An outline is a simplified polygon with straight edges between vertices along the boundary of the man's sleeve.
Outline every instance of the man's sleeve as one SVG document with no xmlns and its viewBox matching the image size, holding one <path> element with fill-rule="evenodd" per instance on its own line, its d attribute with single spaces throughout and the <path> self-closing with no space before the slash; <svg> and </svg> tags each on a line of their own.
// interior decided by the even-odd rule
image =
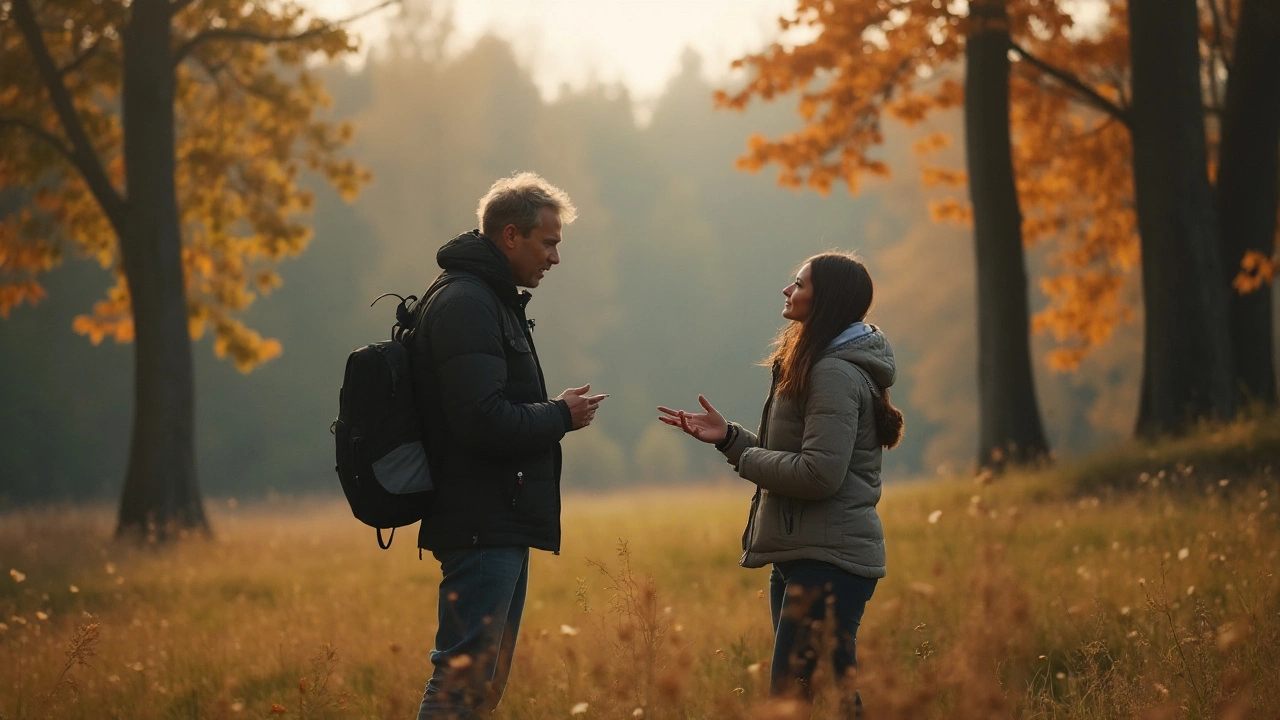
<svg viewBox="0 0 1280 720">
<path fill-rule="evenodd" d="M 463 295 L 455 298 L 439 298 L 445 302 L 431 317 L 427 330 L 437 371 L 438 388 L 445 415 L 455 440 L 472 450 L 508 455 L 547 450 L 562 439 L 567 430 L 563 402 L 549 401 L 519 404 L 513 403 L 505 396 L 504 389 L 507 379 L 507 366 L 501 322 L 494 308 L 480 299 Z"/>
</svg>

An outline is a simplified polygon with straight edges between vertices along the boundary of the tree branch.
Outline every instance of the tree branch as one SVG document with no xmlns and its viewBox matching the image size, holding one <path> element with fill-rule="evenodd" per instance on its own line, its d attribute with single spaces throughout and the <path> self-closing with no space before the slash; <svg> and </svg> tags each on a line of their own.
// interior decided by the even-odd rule
<svg viewBox="0 0 1280 720">
<path fill-rule="evenodd" d="M 64 77 L 77 69 L 97 52 L 101 42 L 101 35 L 93 41 L 93 43 L 68 64 L 59 70 L 59 76 Z"/>
<path fill-rule="evenodd" d="M 249 29 L 235 28 L 215 28 L 206 30 L 195 35 L 182 44 L 174 53 L 174 62 L 175 66 L 181 63 L 199 46 L 209 42 L 226 40 L 254 42 L 262 44 L 278 44 L 304 41 L 331 31 L 335 28 L 352 23 L 391 5 L 397 4 L 402 0 L 384 0 L 381 3 L 344 19 L 323 24 L 298 33 L 285 35 L 272 35 Z"/>
<path fill-rule="evenodd" d="M 11 9 L 37 67 L 63 129 L 70 143 L 68 158 L 81 174 L 111 223 L 119 230 L 124 227 L 126 201 L 112 184 L 86 132 L 69 93 L 44 41 L 42 31 L 28 0 L 11 0 Z"/>
<path fill-rule="evenodd" d="M 18 118 L 0 117 L 0 128 L 7 127 L 15 127 L 25 131 L 51 146 L 74 165 L 76 163 L 76 159 L 71 149 L 59 137 L 28 121 Z"/>
<path fill-rule="evenodd" d="M 1010 41 L 1010 48 L 1017 53 L 1019 57 L 1073 91 L 1089 104 L 1106 113 L 1111 115 L 1128 127 L 1132 127 L 1128 111 L 1103 96 L 1080 80 L 1077 76 L 1054 66 L 1034 56 L 1016 42 Z"/>
</svg>

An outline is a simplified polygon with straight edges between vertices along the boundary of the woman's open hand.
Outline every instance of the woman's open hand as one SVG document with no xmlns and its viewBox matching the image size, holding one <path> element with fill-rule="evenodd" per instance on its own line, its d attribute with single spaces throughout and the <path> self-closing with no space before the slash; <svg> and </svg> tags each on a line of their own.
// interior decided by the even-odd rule
<svg viewBox="0 0 1280 720">
<path fill-rule="evenodd" d="M 687 434 L 703 442 L 711 444 L 719 443 L 726 437 L 728 426 L 725 419 L 709 402 L 704 396 L 698 395 L 698 401 L 706 413 L 693 413 L 682 410 L 675 410 L 661 406 L 657 408 L 664 414 L 658 417 L 660 421 L 671 426 L 680 428 Z"/>
</svg>

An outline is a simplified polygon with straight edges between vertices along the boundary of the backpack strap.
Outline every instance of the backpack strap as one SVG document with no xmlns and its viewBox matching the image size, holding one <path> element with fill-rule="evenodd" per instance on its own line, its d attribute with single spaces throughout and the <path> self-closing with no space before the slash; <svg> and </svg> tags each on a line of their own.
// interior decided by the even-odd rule
<svg viewBox="0 0 1280 720">
<path fill-rule="evenodd" d="M 390 529 L 390 534 L 384 543 L 383 541 L 381 528 L 376 529 L 377 537 L 377 541 L 381 549 L 389 549 L 394 537 L 395 529 L 394 527 Z"/>
</svg>

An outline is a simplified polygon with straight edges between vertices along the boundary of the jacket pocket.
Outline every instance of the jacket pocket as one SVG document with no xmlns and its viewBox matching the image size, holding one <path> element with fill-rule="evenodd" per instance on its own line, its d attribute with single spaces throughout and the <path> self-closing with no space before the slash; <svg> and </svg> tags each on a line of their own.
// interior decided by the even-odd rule
<svg viewBox="0 0 1280 720">
<path fill-rule="evenodd" d="M 762 491 L 757 488 L 752 500 L 748 517 L 748 521 L 743 533 L 741 543 L 742 550 L 745 552 L 750 551 L 753 538 L 753 530 L 755 526 L 757 513 L 760 505 Z"/>
<path fill-rule="evenodd" d="M 805 502 L 791 498 L 783 498 L 779 505 L 779 527 L 783 536 L 789 537 L 801 534 L 805 506 Z"/>
<path fill-rule="evenodd" d="M 515 470 L 509 475 L 505 494 L 505 498 L 510 507 L 514 508 L 518 507 L 525 485 L 527 479 L 523 470 Z"/>
<path fill-rule="evenodd" d="M 526 354 L 531 353 L 532 349 L 527 338 L 523 333 L 517 330 L 507 330 L 504 334 L 509 349 L 517 354 Z"/>
<path fill-rule="evenodd" d="M 553 471 L 551 454 L 549 453 L 544 457 L 524 459 L 507 466 L 504 475 L 502 500 L 511 513 L 530 521 L 540 521 L 548 517 L 558 517 L 558 493 Z"/>
</svg>

